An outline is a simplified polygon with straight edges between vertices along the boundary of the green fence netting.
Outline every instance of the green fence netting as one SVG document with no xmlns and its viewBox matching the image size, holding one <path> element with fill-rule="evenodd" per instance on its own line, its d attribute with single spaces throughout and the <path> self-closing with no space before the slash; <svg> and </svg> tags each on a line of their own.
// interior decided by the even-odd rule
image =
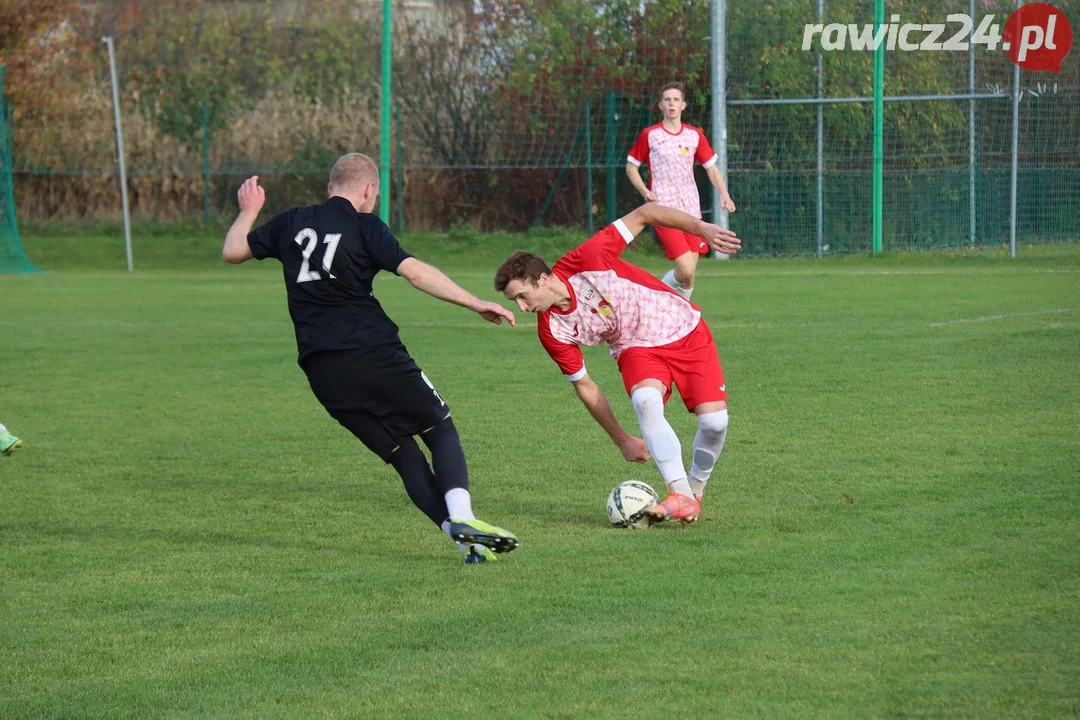
<svg viewBox="0 0 1080 720">
<path fill-rule="evenodd" d="M 324 192 L 328 167 L 342 152 L 361 151 L 379 158 L 381 3 L 348 1 L 100 0 L 70 4 L 60 42 L 68 44 L 21 82 L 13 100 L 13 164 L 17 213 L 27 218 L 116 216 L 120 206 L 108 68 L 102 35 L 115 37 L 132 211 L 159 219 L 213 218 L 234 210 L 236 186 L 247 174 L 261 174 L 272 205 L 317 201 Z M 710 2 L 694 0 L 429 0 L 395 5 L 391 195 L 393 224 L 415 231 L 470 223 L 481 229 L 521 229 L 536 225 L 598 226 L 640 203 L 624 173 L 626 154 L 640 130 L 659 119 L 655 101 L 663 84 L 678 79 L 688 87 L 685 120 L 712 135 Z M 729 218 L 751 254 L 807 254 L 869 251 L 871 234 L 872 102 L 827 102 L 819 106 L 803 102 L 811 98 L 864 98 L 872 94 L 872 52 L 821 52 L 801 49 L 805 24 L 819 21 L 817 1 L 782 0 L 769 3 L 726 3 L 728 181 L 739 210 Z M 886 53 L 886 96 L 942 96 L 934 100 L 889 100 L 884 113 L 884 218 L 886 250 L 1002 244 L 1008 241 L 1012 146 L 1012 67 L 1004 53 L 979 47 L 972 52 Z M 1080 59 L 1068 57 L 1060 75 L 1022 72 L 1018 134 L 1018 242 L 1080 241 L 1080 123 Z M 918 0 L 885 6 L 908 22 L 929 22 L 969 10 L 968 2 Z M 823 22 L 872 23 L 873 3 L 865 0 L 824 0 Z M 978 1 L 975 20 L 992 13 L 1002 26 L 1012 4 Z M 711 213 L 707 182 L 700 172 L 704 208 Z M 974 91 L 975 100 L 948 98 Z"/>
</svg>

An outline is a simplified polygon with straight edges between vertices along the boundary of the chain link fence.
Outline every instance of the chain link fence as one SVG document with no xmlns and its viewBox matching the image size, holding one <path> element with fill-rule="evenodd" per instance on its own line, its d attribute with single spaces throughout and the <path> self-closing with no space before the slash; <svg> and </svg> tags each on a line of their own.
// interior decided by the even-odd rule
<svg viewBox="0 0 1080 720">
<path fill-rule="evenodd" d="M 360 151 L 379 158 L 381 3 L 358 0 L 102 0 L 64 4 L 34 62 L 9 68 L 13 178 L 18 216 L 27 219 L 117 217 L 121 204 L 105 35 L 114 37 L 119 74 L 119 95 L 132 213 L 161 220 L 201 219 L 209 224 L 235 212 L 235 188 L 247 174 L 261 174 L 270 207 L 320 201 L 331 162 L 343 152 Z M 711 122 L 710 3 L 685 0 L 413 0 L 395 4 L 391 132 L 391 224 L 399 230 L 443 229 L 464 223 L 482 230 L 519 230 L 539 224 L 589 228 L 624 213 L 640 202 L 625 175 L 626 154 L 641 129 L 659 120 L 657 93 L 666 82 L 680 80 L 688 87 L 685 121 L 719 137 Z M 873 23 L 873 3 L 866 0 L 792 0 L 767 3 L 730 3 L 726 11 L 728 185 L 739 209 L 729 218 L 752 254 L 810 255 L 870 250 L 873 52 L 803 50 L 804 27 L 813 23 Z M 980 47 L 968 52 L 887 52 L 884 103 L 885 250 L 1000 244 L 1008 241 L 1012 128 L 1012 66 L 1005 54 Z M 1080 240 L 1075 208 L 1080 202 L 1080 61 L 1067 57 L 1061 75 L 1022 73 L 1019 91 L 1018 240 L 1024 243 Z M 942 22 L 948 13 L 972 13 L 968 1 L 895 3 L 905 22 Z M 1011 6 L 979 2 L 976 19 L 994 13 L 1002 25 Z M 700 172 L 704 209 L 711 214 L 707 182 Z"/>
</svg>

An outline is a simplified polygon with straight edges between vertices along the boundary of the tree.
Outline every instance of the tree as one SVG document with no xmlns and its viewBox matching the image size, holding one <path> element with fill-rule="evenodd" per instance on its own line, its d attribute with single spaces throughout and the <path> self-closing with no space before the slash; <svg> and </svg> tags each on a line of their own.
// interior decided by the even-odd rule
<svg viewBox="0 0 1080 720">
<path fill-rule="evenodd" d="M 63 85 L 57 82 L 56 67 L 66 63 L 82 63 L 85 56 L 85 47 L 75 29 L 82 8 L 77 0 L 0 0 L 0 64 L 6 65 L 5 90 L 14 105 L 14 113 L 17 118 L 28 104 L 47 104 L 66 99 Z"/>
<path fill-rule="evenodd" d="M 462 14 L 439 26 L 414 18 L 403 18 L 398 22 L 394 64 L 395 96 L 403 113 L 402 121 L 414 136 L 422 140 L 430 154 L 425 156 L 410 149 L 412 162 L 430 162 L 447 166 L 482 166 L 489 163 L 488 149 L 498 130 L 499 112 L 492 102 L 503 75 L 502 58 L 495 47 L 489 43 L 476 16 Z"/>
</svg>

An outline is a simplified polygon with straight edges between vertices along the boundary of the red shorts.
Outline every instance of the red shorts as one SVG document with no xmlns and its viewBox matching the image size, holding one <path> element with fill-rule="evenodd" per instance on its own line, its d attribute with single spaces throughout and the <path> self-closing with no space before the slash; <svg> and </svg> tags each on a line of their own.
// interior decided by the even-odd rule
<svg viewBox="0 0 1080 720">
<path fill-rule="evenodd" d="M 703 238 L 680 230 L 664 227 L 654 226 L 654 230 L 669 260 L 672 260 L 688 252 L 696 252 L 700 255 L 707 255 L 710 250 L 708 245 Z"/>
<path fill-rule="evenodd" d="M 710 330 L 703 319 L 696 328 L 683 339 L 667 345 L 656 347 L 633 347 L 625 351 L 616 360 L 628 395 L 634 386 L 647 379 L 660 380 L 666 387 L 664 403 L 670 398 L 673 385 L 677 388 L 689 412 L 702 403 L 727 400 L 725 382 L 719 356 Z"/>
</svg>

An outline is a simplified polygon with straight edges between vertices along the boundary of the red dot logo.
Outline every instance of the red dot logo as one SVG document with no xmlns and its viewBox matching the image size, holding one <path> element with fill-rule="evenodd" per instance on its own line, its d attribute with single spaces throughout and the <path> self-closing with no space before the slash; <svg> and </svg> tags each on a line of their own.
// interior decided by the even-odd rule
<svg viewBox="0 0 1080 720">
<path fill-rule="evenodd" d="M 1003 46 L 1012 62 L 1029 71 L 1052 71 L 1059 74 L 1061 63 L 1070 50 L 1073 42 L 1073 31 L 1064 13 L 1051 5 L 1044 3 L 1033 3 L 1021 7 L 1013 12 L 1007 20 L 1002 34 Z"/>
</svg>

